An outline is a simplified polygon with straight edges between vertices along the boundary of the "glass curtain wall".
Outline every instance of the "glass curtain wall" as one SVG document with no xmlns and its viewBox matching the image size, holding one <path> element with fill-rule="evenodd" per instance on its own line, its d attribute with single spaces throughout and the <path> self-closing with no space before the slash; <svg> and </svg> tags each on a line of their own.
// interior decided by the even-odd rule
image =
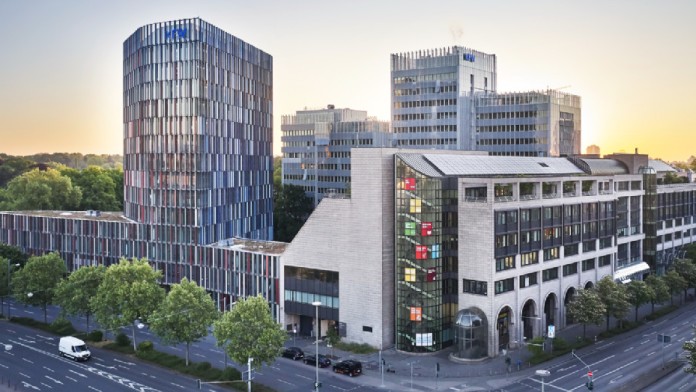
<svg viewBox="0 0 696 392">
<path fill-rule="evenodd" d="M 396 190 L 395 201 L 396 215 L 395 219 L 396 225 L 396 349 L 411 352 L 431 352 L 441 350 L 444 346 L 443 332 L 446 320 L 443 315 L 442 274 L 442 179 L 426 177 L 409 166 L 396 156 Z"/>
</svg>

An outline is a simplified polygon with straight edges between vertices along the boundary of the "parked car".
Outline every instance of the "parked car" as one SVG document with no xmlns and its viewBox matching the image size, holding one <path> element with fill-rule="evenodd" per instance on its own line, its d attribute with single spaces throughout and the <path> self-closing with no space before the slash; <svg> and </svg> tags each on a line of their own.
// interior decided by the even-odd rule
<svg viewBox="0 0 696 392">
<path fill-rule="evenodd" d="M 333 370 L 335 373 L 346 374 L 351 377 L 359 375 L 362 373 L 362 366 L 361 362 L 353 360 L 345 360 L 338 363 L 333 366 Z"/>
<path fill-rule="evenodd" d="M 298 360 L 304 358 L 304 354 L 303 350 L 297 347 L 288 347 L 283 350 L 282 355 L 284 357 L 289 358 L 294 360 Z"/>
<path fill-rule="evenodd" d="M 327 367 L 331 365 L 331 360 L 324 355 L 320 354 L 319 355 L 318 367 L 324 368 Z M 314 355 L 308 355 L 303 359 L 304 363 L 309 365 L 316 366 L 316 356 Z"/>
</svg>

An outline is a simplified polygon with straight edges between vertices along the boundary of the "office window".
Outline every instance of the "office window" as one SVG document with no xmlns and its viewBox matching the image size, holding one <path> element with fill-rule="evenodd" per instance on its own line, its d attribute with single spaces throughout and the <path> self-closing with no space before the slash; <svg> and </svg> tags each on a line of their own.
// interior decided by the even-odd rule
<svg viewBox="0 0 696 392">
<path fill-rule="evenodd" d="M 584 241 L 582 244 L 582 248 L 583 252 L 595 251 L 596 249 L 596 241 L 594 240 L 587 240 L 589 241 Z"/>
<path fill-rule="evenodd" d="M 405 278 L 404 280 L 408 282 L 415 282 L 416 280 L 416 269 L 414 268 L 405 268 Z"/>
<path fill-rule="evenodd" d="M 538 252 L 534 251 L 535 252 L 530 252 L 522 254 L 521 257 L 521 266 L 524 266 L 538 263 Z"/>
<path fill-rule="evenodd" d="M 467 279 L 463 279 L 463 292 L 466 293 L 481 295 L 487 295 L 487 282 L 472 280 Z"/>
<path fill-rule="evenodd" d="M 558 279 L 558 268 L 552 268 L 550 269 L 546 269 L 542 271 L 542 281 L 548 281 Z"/>
<path fill-rule="evenodd" d="M 568 264 L 563 266 L 563 276 L 567 276 L 576 274 L 578 270 L 577 269 L 577 263 L 571 263 L 573 264 Z"/>
<path fill-rule="evenodd" d="M 598 263 L 599 267 L 607 266 L 611 264 L 611 255 L 605 255 L 600 257 L 599 256 Z"/>
<path fill-rule="evenodd" d="M 520 276 L 520 288 L 523 288 L 538 284 L 538 274 L 539 273 L 536 272 L 527 274 Z"/>
<path fill-rule="evenodd" d="M 591 270 L 595 268 L 595 260 L 593 259 L 582 260 L 582 271 L 584 271 Z"/>
<path fill-rule="evenodd" d="M 495 295 L 515 290 L 514 289 L 514 278 L 511 278 L 503 280 L 497 281 L 494 283 L 495 289 Z"/>
<path fill-rule="evenodd" d="M 566 257 L 576 255 L 579 253 L 579 244 L 574 244 L 570 245 L 566 245 L 564 248 L 564 256 Z"/>
<path fill-rule="evenodd" d="M 558 259 L 560 256 L 560 252 L 559 247 L 553 247 L 555 248 L 544 249 L 544 261 L 548 261 Z"/>
<path fill-rule="evenodd" d="M 371 332 L 369 333 L 373 332 L 373 331 L 372 327 L 368 326 L 363 326 L 363 332 Z"/>
<path fill-rule="evenodd" d="M 496 261 L 496 271 L 501 271 L 515 268 L 515 257 L 513 256 L 509 256 L 507 257 L 497 258 Z"/>
<path fill-rule="evenodd" d="M 414 222 L 405 222 L 405 229 L 404 234 L 407 236 L 415 236 L 416 234 L 416 223 Z"/>
<path fill-rule="evenodd" d="M 600 245 L 600 249 L 603 249 L 608 248 L 612 246 L 612 237 L 607 237 L 605 238 L 601 238 L 599 241 Z"/>
</svg>

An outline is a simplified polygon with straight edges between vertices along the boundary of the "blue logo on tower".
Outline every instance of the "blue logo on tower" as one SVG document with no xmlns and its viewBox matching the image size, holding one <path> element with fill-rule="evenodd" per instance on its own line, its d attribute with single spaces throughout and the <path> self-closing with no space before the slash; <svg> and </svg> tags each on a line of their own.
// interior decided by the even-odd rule
<svg viewBox="0 0 696 392">
<path fill-rule="evenodd" d="M 165 38 L 167 39 L 186 38 L 187 30 L 187 28 L 172 28 L 172 29 L 165 32 Z"/>
<path fill-rule="evenodd" d="M 475 62 L 475 56 L 474 54 L 466 53 L 463 55 L 463 59 L 466 61 L 471 62 Z"/>
</svg>

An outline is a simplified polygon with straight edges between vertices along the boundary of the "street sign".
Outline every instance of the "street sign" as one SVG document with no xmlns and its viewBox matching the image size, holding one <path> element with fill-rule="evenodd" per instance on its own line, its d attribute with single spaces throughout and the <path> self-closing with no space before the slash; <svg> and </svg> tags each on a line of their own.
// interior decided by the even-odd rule
<svg viewBox="0 0 696 392">
<path fill-rule="evenodd" d="M 670 343 L 671 341 L 671 336 L 669 335 L 658 334 L 657 337 L 657 341 L 660 343 Z"/>
<path fill-rule="evenodd" d="M 587 376 L 591 378 L 593 376 L 593 372 L 592 371 L 588 371 Z"/>
<path fill-rule="evenodd" d="M 551 339 L 555 338 L 555 326 L 552 324 L 547 326 L 548 329 L 547 334 L 548 338 L 552 338 Z"/>
</svg>

